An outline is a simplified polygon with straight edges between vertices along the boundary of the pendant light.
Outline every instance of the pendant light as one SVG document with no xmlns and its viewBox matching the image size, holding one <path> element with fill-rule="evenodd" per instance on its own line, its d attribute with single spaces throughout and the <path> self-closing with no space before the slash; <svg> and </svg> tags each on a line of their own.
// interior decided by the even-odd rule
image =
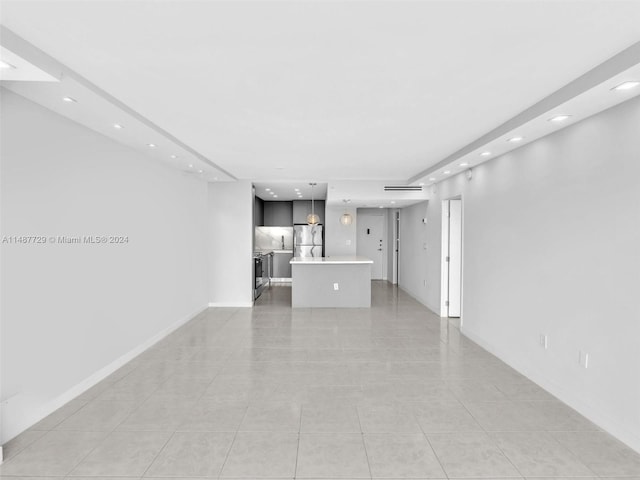
<svg viewBox="0 0 640 480">
<path fill-rule="evenodd" d="M 340 223 L 345 226 L 348 226 L 352 224 L 352 218 L 351 214 L 347 213 L 344 213 L 340 218 Z"/>
<path fill-rule="evenodd" d="M 340 223 L 345 226 L 348 226 L 352 224 L 353 219 L 351 214 L 347 212 L 345 212 L 340 218 Z M 345 203 L 345 208 L 350 202 L 351 201 L 347 199 L 343 199 L 344 205 Z"/>
<path fill-rule="evenodd" d="M 313 194 L 315 183 L 308 183 L 311 187 L 311 193 L 312 211 L 307 217 L 307 221 L 309 225 L 315 225 L 319 223 L 319 216 L 315 214 L 314 201 L 314 194 Z"/>
</svg>

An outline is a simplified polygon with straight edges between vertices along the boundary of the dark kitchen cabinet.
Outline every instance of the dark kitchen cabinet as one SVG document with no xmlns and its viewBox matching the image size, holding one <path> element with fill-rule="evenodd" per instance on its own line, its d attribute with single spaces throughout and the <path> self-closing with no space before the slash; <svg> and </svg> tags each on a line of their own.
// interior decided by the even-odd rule
<svg viewBox="0 0 640 480">
<path fill-rule="evenodd" d="M 258 197 L 254 197 L 254 226 L 264 226 L 264 201 Z"/>
<path fill-rule="evenodd" d="M 264 226 L 292 226 L 293 222 L 293 206 L 291 201 L 266 201 L 264 204 Z"/>
<path fill-rule="evenodd" d="M 307 224 L 307 215 L 312 212 L 312 202 L 309 200 L 300 200 L 296 201 L 293 201 L 293 224 Z M 325 201 L 319 200 L 314 202 L 314 208 L 315 212 L 319 217 L 319 223 L 324 225 L 325 209 Z"/>
</svg>

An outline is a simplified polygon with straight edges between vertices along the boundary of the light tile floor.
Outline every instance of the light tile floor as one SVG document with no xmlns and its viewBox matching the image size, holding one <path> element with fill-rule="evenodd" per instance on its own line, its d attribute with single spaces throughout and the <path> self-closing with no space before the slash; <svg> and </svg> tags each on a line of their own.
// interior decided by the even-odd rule
<svg viewBox="0 0 640 480">
<path fill-rule="evenodd" d="M 67 477 L 76 480 L 101 477 L 138 478 L 279 478 L 283 479 L 440 478 L 624 477 L 628 480 L 640 480 L 640 456 L 594 426 L 590 422 L 460 334 L 454 323 L 437 317 L 406 294 L 384 282 L 372 282 L 372 309 L 290 309 L 290 287 L 277 285 L 264 293 L 254 309 L 209 309 L 145 353 L 5 446 L 7 460 L 0 470 L 2 477 Z"/>
</svg>

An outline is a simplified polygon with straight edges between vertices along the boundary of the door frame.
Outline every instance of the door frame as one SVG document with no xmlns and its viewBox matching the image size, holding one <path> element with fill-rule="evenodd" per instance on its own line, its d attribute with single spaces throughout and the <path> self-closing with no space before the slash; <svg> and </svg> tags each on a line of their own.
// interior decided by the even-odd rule
<svg viewBox="0 0 640 480">
<path fill-rule="evenodd" d="M 465 239 L 464 230 L 464 199 L 462 195 L 456 195 L 443 200 L 441 204 L 441 229 L 442 233 L 441 244 L 441 289 L 440 312 L 441 317 L 448 318 L 449 310 L 447 305 L 449 290 L 449 262 L 446 260 L 449 253 L 449 205 L 451 200 L 460 200 L 461 207 L 460 230 L 461 239 L 460 266 L 460 325 L 463 325 L 464 286 L 464 243 Z M 450 317 L 454 319 L 459 317 Z"/>
<path fill-rule="evenodd" d="M 393 214 L 393 225 L 392 266 L 392 284 L 396 285 L 399 284 L 399 258 L 400 240 L 399 236 L 400 228 L 400 209 L 397 209 L 392 212 Z"/>
</svg>

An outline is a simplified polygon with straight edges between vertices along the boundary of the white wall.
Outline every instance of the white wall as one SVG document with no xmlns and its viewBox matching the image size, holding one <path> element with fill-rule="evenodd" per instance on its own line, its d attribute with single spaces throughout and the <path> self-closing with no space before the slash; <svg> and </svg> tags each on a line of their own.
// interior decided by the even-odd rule
<svg viewBox="0 0 640 480">
<path fill-rule="evenodd" d="M 427 216 L 427 208 L 430 202 L 420 202 L 420 203 L 400 209 L 399 278 L 398 285 L 408 293 L 434 311 L 438 312 L 430 298 L 429 294 L 435 286 L 430 279 L 434 266 L 428 265 L 427 252 L 424 248 L 425 242 L 429 248 L 435 248 L 435 244 L 429 243 L 428 235 L 429 229 L 421 220 Z"/>
<path fill-rule="evenodd" d="M 1 159 L 2 235 L 41 235 L 45 237 L 64 235 L 125 235 L 130 242 L 120 245 L 2 244 L 1 328 L 3 413 L 2 441 L 8 440 L 110 372 L 138 348 L 148 344 L 202 310 L 207 304 L 206 235 L 206 184 L 167 167 L 7 91 L 2 89 Z"/>
<path fill-rule="evenodd" d="M 325 256 L 351 256 L 356 255 L 357 213 L 356 208 L 345 208 L 341 206 L 336 207 L 331 205 L 326 205 L 324 230 L 325 238 Z M 340 224 L 340 217 L 345 213 L 349 213 L 352 217 L 352 224 L 347 226 Z"/>
<path fill-rule="evenodd" d="M 208 262 L 209 278 L 209 306 L 231 306 L 250 307 L 253 303 L 253 237 L 254 233 L 253 220 L 253 205 L 254 201 L 252 185 L 250 181 L 210 183 L 208 191 L 208 235 L 207 240 L 209 256 Z"/>
<path fill-rule="evenodd" d="M 640 177 L 640 98 L 636 98 L 475 168 L 471 182 L 460 175 L 437 186 L 429 203 L 403 209 L 401 286 L 432 309 L 438 312 L 440 268 L 440 201 L 462 193 L 463 207 L 463 332 L 631 446 L 640 452 L 640 364 L 638 353 L 640 306 L 638 302 L 640 262 L 640 189 L 637 182 Z M 579 349 L 590 353 L 590 367 L 585 370 L 577 362 Z M 549 351 L 538 347 L 540 333 L 549 335 Z M 425 232 L 417 221 L 426 209 L 429 224 Z M 415 257 L 414 273 L 407 272 L 412 253 Z M 426 252 L 419 249 L 423 238 L 428 242 Z M 426 276 L 427 291 L 419 285 Z"/>
<path fill-rule="evenodd" d="M 400 211 L 397 209 L 389 209 L 387 216 L 387 252 L 388 250 L 387 259 L 387 280 L 392 283 L 397 283 L 397 279 L 394 279 L 395 269 L 395 239 L 396 217 L 396 213 Z"/>
</svg>

